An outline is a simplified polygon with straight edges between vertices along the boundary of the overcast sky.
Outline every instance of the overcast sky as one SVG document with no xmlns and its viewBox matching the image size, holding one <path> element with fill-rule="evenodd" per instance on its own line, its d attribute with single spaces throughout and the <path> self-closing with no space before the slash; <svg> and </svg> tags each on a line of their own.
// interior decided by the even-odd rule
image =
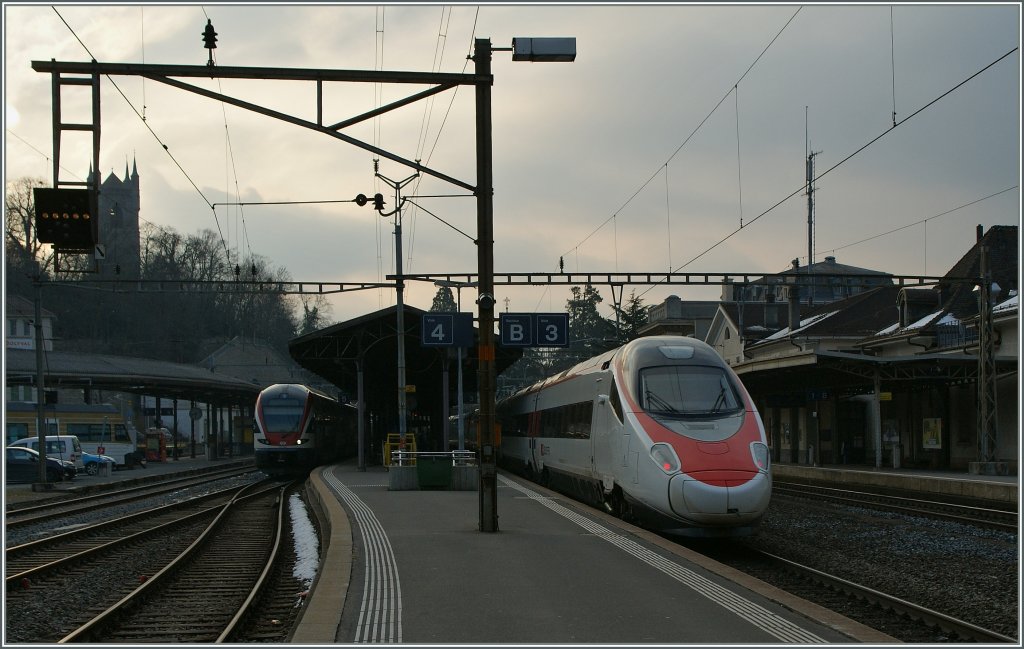
<svg viewBox="0 0 1024 649">
<path fill-rule="evenodd" d="M 226 5 L 4 5 L 5 180 L 34 176 L 52 184 L 51 89 L 49 75 L 31 70 L 32 60 L 205 65 L 208 57 L 201 35 L 209 18 L 218 34 L 215 64 L 229 66 L 464 72 L 474 37 L 508 48 L 514 36 L 575 36 L 578 55 L 574 63 L 523 63 L 497 51 L 492 64 L 495 271 L 557 273 L 560 256 L 571 272 L 781 272 L 796 258 L 807 264 L 806 152 L 816 152 L 814 261 L 833 254 L 840 263 L 904 275 L 942 275 L 973 245 L 976 225 L 1018 224 L 1020 217 L 1020 4 L 981 5 L 546 6 L 542 5 Z M 395 271 L 393 221 L 352 203 L 230 207 L 221 203 L 347 200 L 380 191 L 392 208 L 394 192 L 374 179 L 372 153 L 322 134 L 138 77 L 103 78 L 101 172 L 123 177 L 126 165 L 139 168 L 143 219 L 190 235 L 204 228 L 220 232 L 232 253 L 262 255 L 297 281 L 376 282 Z M 463 86 L 347 129 L 344 133 L 472 185 L 476 184 L 474 94 Z M 406 273 L 476 273 L 476 202 L 461 188 L 426 175 L 402 191 L 443 221 L 407 203 L 403 218 Z M 315 122 L 316 90 L 314 83 L 194 79 L 197 85 Z M 326 84 L 323 120 L 331 124 L 422 90 L 422 86 Z M 564 310 L 567 287 L 496 287 L 499 309 L 517 312 Z M 331 297 L 335 322 L 394 304 L 394 291 L 370 290 Z M 62 180 L 84 179 L 92 156 L 87 137 L 71 134 L 62 141 Z M 675 293 L 684 299 L 718 299 L 719 288 L 629 286 L 650 306 Z M 64 89 L 65 120 L 88 121 L 88 91 Z M 428 309 L 436 287 L 412 282 L 405 301 Z M 381 159 L 380 172 L 394 181 L 414 173 L 396 162 Z M 476 290 L 463 290 L 463 310 L 470 310 Z"/>
</svg>

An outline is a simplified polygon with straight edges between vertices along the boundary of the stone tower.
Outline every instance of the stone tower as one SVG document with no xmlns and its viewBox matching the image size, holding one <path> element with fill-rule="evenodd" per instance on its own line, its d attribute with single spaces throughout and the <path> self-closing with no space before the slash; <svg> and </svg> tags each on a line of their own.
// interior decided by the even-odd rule
<svg viewBox="0 0 1024 649">
<path fill-rule="evenodd" d="M 140 205 L 140 185 L 137 167 L 133 160 L 133 168 L 130 174 L 126 161 L 125 176 L 123 181 L 112 172 L 100 186 L 98 213 L 98 230 L 99 242 L 105 246 L 106 258 L 99 263 L 99 272 L 101 276 L 112 278 L 138 279 L 140 272 L 140 229 L 139 225 Z"/>
</svg>

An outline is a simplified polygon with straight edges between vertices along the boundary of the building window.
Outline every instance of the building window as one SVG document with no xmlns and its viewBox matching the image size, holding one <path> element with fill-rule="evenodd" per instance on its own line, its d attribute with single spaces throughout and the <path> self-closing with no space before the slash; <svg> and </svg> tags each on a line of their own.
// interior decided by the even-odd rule
<svg viewBox="0 0 1024 649">
<path fill-rule="evenodd" d="M 7 397 L 9 402 L 35 403 L 35 388 L 28 385 L 16 385 L 7 387 Z"/>
<path fill-rule="evenodd" d="M 28 437 L 28 425 L 25 423 L 7 423 L 6 430 L 6 442 L 9 444 L 14 441 Z"/>
</svg>

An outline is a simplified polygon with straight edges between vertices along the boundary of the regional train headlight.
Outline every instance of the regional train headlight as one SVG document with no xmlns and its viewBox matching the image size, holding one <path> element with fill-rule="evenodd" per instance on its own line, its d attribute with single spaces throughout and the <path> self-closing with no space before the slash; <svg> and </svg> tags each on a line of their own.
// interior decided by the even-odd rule
<svg viewBox="0 0 1024 649">
<path fill-rule="evenodd" d="M 680 467 L 680 462 L 673 448 L 669 444 L 663 443 L 657 443 L 652 446 L 650 453 L 652 458 L 662 471 L 669 475 L 671 475 L 679 471 Z"/>
<path fill-rule="evenodd" d="M 759 471 L 766 473 L 768 472 L 770 464 L 770 456 L 768 446 L 760 442 L 755 442 L 750 445 L 751 452 L 754 462 Z"/>
</svg>

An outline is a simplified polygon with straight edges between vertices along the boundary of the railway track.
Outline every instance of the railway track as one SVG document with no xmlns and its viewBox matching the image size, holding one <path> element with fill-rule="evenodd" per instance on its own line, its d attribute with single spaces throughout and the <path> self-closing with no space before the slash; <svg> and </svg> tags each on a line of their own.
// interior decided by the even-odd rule
<svg viewBox="0 0 1024 649">
<path fill-rule="evenodd" d="M 184 489 L 254 472 L 252 468 L 236 468 L 203 473 L 199 475 L 161 480 L 155 483 L 123 488 L 113 488 L 97 493 L 33 504 L 9 505 L 5 513 L 5 528 L 16 529 L 61 518 L 103 509 L 113 505 L 121 505 L 130 502 L 167 495 Z"/>
<path fill-rule="evenodd" d="M 168 534 L 181 527 L 214 515 L 217 509 L 232 498 L 239 488 L 233 487 L 216 491 L 184 501 L 158 507 L 55 534 L 51 533 L 42 538 L 5 548 L 5 582 L 7 590 L 24 587 L 26 581 L 44 586 L 42 580 L 53 574 L 93 560 L 98 556 L 115 553 L 120 548 L 144 542 L 147 538 L 160 534 Z"/>
<path fill-rule="evenodd" d="M 164 643 L 223 642 L 232 638 L 249 622 L 264 587 L 272 577 L 287 526 L 285 516 L 285 493 L 292 483 L 268 482 L 243 488 L 219 511 L 214 519 L 188 547 L 132 591 L 62 638 L 61 643 L 95 642 L 112 643 Z"/>
<path fill-rule="evenodd" d="M 671 540 L 807 600 L 837 612 L 905 642 L 926 643 L 973 642 L 1019 644 L 1000 616 L 1006 602 L 993 603 L 1003 590 L 978 584 L 987 578 L 1016 583 L 1013 573 L 964 575 L 963 584 L 970 595 L 961 595 L 952 581 L 944 580 L 933 584 L 928 597 L 917 600 L 921 590 L 917 587 L 894 590 L 929 606 L 883 592 L 889 586 L 913 581 L 915 587 L 942 562 L 965 563 L 963 554 L 974 555 L 948 540 L 957 534 L 946 529 L 937 536 L 933 527 L 961 524 L 978 532 L 963 539 L 969 545 L 975 537 L 980 558 L 1001 548 L 1017 534 L 1017 512 L 963 502 L 951 503 L 900 495 L 851 491 L 777 482 L 773 486 L 773 503 L 784 504 L 785 536 L 775 537 L 775 526 L 750 539 L 711 543 L 666 536 Z M 891 566 L 887 579 L 868 587 L 855 582 L 860 571 L 845 579 L 800 564 L 809 551 L 817 568 L 878 563 L 878 555 L 849 555 L 873 547 L 878 536 L 894 541 L 884 546 L 890 554 L 895 546 L 907 560 L 893 563 L 888 555 L 882 565 Z M 935 541 L 931 545 L 902 538 L 913 529 L 916 537 Z M 822 533 L 821 525 L 842 530 L 837 536 Z M 976 558 L 968 570 L 983 567 L 978 562 L 995 560 Z M 948 588 L 950 597 L 933 596 Z M 851 546 L 835 545 L 845 539 L 851 540 Z M 775 555 L 758 546 L 775 547 Z M 956 615 L 979 618 L 973 623 Z"/>
<path fill-rule="evenodd" d="M 986 528 L 1014 532 L 1018 529 L 1018 512 L 1008 507 L 1000 509 L 985 503 L 950 502 L 929 498 L 911 497 L 889 493 L 837 488 L 789 482 L 775 481 L 773 485 L 773 496 L 810 498 L 851 505 L 970 524 Z"/>
<path fill-rule="evenodd" d="M 748 547 L 730 546 L 712 548 L 700 543 L 695 549 L 719 562 L 745 572 L 777 587 L 833 610 L 873 628 L 883 631 L 903 642 L 963 642 L 1020 644 L 1016 639 L 879 591 L 775 555 Z"/>
</svg>

